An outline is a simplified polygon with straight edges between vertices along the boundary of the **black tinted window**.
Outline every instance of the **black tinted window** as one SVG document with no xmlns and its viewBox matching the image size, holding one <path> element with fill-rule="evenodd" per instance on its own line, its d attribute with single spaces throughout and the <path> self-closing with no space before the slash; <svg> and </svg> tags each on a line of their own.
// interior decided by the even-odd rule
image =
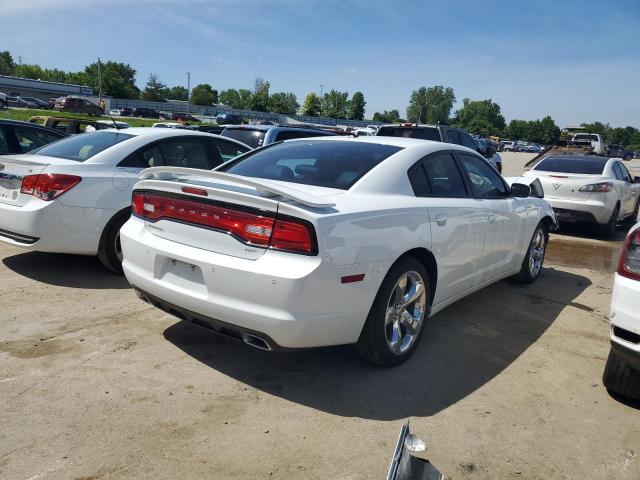
<svg viewBox="0 0 640 480">
<path fill-rule="evenodd" d="M 624 180 L 624 177 L 622 172 L 618 163 L 614 163 L 613 165 L 613 169 L 614 175 L 617 180 Z"/>
<path fill-rule="evenodd" d="M 396 137 L 413 138 L 438 141 L 441 141 L 440 134 L 436 128 L 428 127 L 400 127 L 386 126 L 379 129 L 377 136 L 389 136 Z"/>
<path fill-rule="evenodd" d="M 356 142 L 317 140 L 310 140 L 278 144 L 249 154 L 238 161 L 222 167 L 218 170 L 239 175 L 333 188 L 348 189 L 362 176 L 389 156 L 403 149 L 395 146 Z"/>
<path fill-rule="evenodd" d="M 114 145 L 133 137 L 133 135 L 121 133 L 103 131 L 101 132 L 85 133 L 66 138 L 49 145 L 43 147 L 33 152 L 34 154 L 39 155 L 49 156 L 82 162 Z"/>
<path fill-rule="evenodd" d="M 21 149 L 22 153 L 27 153 L 35 149 L 64 138 L 63 136 L 44 130 L 15 125 L 17 126 L 13 126 L 13 130 Z"/>
<path fill-rule="evenodd" d="M 213 148 L 217 148 L 224 163 L 246 152 L 252 150 L 246 146 L 230 141 L 222 139 L 207 139 L 207 142 L 211 142 Z"/>
<path fill-rule="evenodd" d="M 450 154 L 440 154 L 431 156 L 424 160 L 423 164 L 429 184 L 431 195 L 442 197 L 455 197 L 466 196 L 466 191 L 463 180 L 453 158 Z"/>
<path fill-rule="evenodd" d="M 477 157 L 465 154 L 459 154 L 468 180 L 471 186 L 473 195 L 476 197 L 488 198 L 493 197 L 503 197 L 508 194 L 508 190 L 498 174 L 486 161 Z"/>
<path fill-rule="evenodd" d="M 588 174 L 602 174 L 606 163 L 607 159 L 599 157 L 581 157 L 568 155 L 563 157 L 548 157 L 544 159 L 535 166 L 534 170 L 541 171 L 545 171 L 563 173 Z"/>
<path fill-rule="evenodd" d="M 421 161 L 419 161 L 409 169 L 408 174 L 409 179 L 413 189 L 415 195 L 419 197 L 429 195 L 431 191 L 427 177 Z"/>
<path fill-rule="evenodd" d="M 266 130 L 256 130 L 241 128 L 243 129 L 231 128 L 226 128 L 221 135 L 227 137 L 232 138 L 245 144 L 253 148 L 257 148 L 263 145 L 263 142 L 266 134 Z"/>
<path fill-rule="evenodd" d="M 457 144 L 461 144 L 460 136 L 457 130 L 450 129 L 447 131 L 448 141 L 450 143 Z"/>
<path fill-rule="evenodd" d="M 282 131 L 278 133 L 276 137 L 276 141 L 282 141 L 292 139 L 304 138 L 322 136 L 327 136 L 327 133 L 323 132 L 306 131 L 302 130 L 300 131 Z"/>
<path fill-rule="evenodd" d="M 210 170 L 222 164 L 223 162 L 222 156 L 216 144 L 209 139 L 190 137 L 179 137 L 160 141 L 139 150 L 122 161 L 118 166 L 143 168 L 163 166 L 183 167 Z"/>
<path fill-rule="evenodd" d="M 475 140 L 469 135 L 463 132 L 458 132 L 460 136 L 461 141 L 461 145 L 470 148 L 475 151 L 479 148 Z"/>
</svg>

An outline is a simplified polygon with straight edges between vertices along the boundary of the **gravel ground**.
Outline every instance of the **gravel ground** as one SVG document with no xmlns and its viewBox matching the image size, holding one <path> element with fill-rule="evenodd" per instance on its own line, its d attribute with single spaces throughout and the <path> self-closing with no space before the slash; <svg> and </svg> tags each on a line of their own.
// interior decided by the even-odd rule
<svg viewBox="0 0 640 480">
<path fill-rule="evenodd" d="M 623 235 L 612 241 L 591 238 L 589 231 L 571 231 L 553 235 L 545 268 L 538 282 L 528 287 L 501 282 L 472 295 L 436 315 L 427 324 L 423 341 L 412 359 L 398 368 L 385 370 L 366 364 L 348 346 L 293 354 L 269 354 L 214 336 L 138 301 L 123 278 L 105 272 L 94 258 L 24 252 L 0 243 L 0 425 L 0 479 L 222 478 L 294 479 L 383 479 L 401 424 L 410 418 L 412 430 L 429 444 L 425 454 L 448 478 L 640 479 L 640 405 L 609 396 L 600 379 L 608 351 L 608 313 L 613 271 Z M 504 154 L 505 174 L 519 174 L 528 154 Z"/>
</svg>

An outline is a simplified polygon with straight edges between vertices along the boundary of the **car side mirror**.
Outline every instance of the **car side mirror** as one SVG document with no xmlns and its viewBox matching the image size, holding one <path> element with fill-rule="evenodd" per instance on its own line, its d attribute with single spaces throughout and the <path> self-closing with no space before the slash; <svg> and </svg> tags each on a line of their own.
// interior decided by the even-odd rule
<svg viewBox="0 0 640 480">
<path fill-rule="evenodd" d="M 632 183 L 639 184 L 640 184 L 640 176 L 635 176 L 634 178 L 634 182 Z"/>
<path fill-rule="evenodd" d="M 513 183 L 511 186 L 511 192 L 512 196 L 520 198 L 526 198 L 531 196 L 531 186 L 519 183 Z"/>
</svg>

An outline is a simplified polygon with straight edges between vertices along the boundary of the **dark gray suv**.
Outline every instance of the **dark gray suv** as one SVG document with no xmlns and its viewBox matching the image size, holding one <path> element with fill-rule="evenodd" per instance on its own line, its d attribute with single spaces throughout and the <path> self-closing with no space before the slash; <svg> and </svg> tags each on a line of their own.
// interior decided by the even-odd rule
<svg viewBox="0 0 640 480">
<path fill-rule="evenodd" d="M 227 126 L 220 135 L 234 139 L 252 147 L 257 148 L 277 142 L 290 139 L 325 136 L 333 136 L 336 134 L 322 130 L 310 128 L 267 125 L 240 125 L 236 126 Z"/>
</svg>

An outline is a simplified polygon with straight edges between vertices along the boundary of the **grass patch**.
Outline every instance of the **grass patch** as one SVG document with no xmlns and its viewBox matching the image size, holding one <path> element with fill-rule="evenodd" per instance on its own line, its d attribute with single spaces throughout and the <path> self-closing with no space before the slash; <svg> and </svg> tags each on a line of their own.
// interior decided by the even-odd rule
<svg viewBox="0 0 640 480">
<path fill-rule="evenodd" d="M 74 118 L 93 121 L 98 120 L 110 120 L 109 116 L 93 116 L 89 115 L 40 109 L 5 109 L 0 111 L 0 118 L 15 120 L 26 121 L 33 116 L 52 116 L 70 118 Z M 113 120 L 127 122 L 132 127 L 151 127 L 154 123 L 163 121 L 161 120 L 113 116 Z"/>
</svg>

